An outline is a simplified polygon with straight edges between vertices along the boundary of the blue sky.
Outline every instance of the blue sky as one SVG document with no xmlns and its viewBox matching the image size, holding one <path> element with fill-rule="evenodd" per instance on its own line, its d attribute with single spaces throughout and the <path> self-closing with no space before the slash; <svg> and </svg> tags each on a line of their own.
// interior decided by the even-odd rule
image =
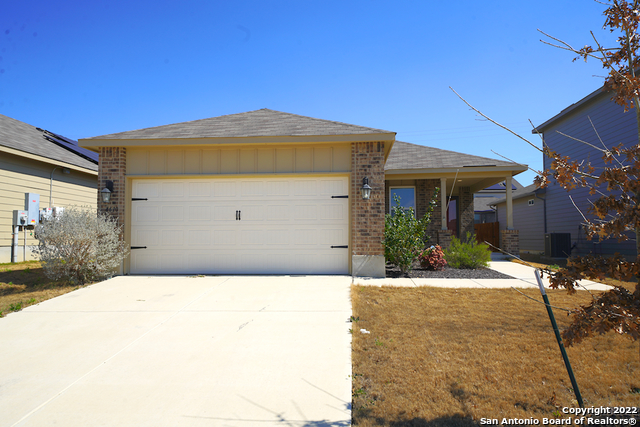
<svg viewBox="0 0 640 427">
<path fill-rule="evenodd" d="M 587 0 L 425 2 L 421 1 L 161 1 L 48 1 L 13 1 L 4 5 L 0 20 L 0 113 L 74 139 L 266 108 L 397 132 L 397 140 L 495 158 L 493 151 L 538 170 L 542 165 L 540 153 L 474 114 L 450 91 L 449 85 L 489 116 L 538 142 L 527 120 L 540 124 L 602 85 L 603 70 L 598 63 L 571 62 L 572 54 L 541 44 L 539 28 L 578 47 L 590 43 L 590 29 L 606 43 L 613 37 L 602 30 L 604 6 Z M 524 186 L 533 182 L 533 172 L 516 177 Z"/>
</svg>

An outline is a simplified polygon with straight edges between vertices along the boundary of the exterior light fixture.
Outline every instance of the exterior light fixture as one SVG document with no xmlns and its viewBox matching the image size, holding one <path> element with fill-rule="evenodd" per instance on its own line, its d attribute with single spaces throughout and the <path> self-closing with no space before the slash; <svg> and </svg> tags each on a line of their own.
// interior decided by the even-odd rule
<svg viewBox="0 0 640 427">
<path fill-rule="evenodd" d="M 109 203 L 113 190 L 113 182 L 111 181 L 107 181 L 106 184 L 105 188 L 102 189 L 100 193 L 102 198 L 103 203 Z"/>
<path fill-rule="evenodd" d="M 369 200 L 371 195 L 371 191 L 372 189 L 369 185 L 368 178 L 364 176 L 363 181 L 363 185 L 361 189 L 362 194 L 362 198 L 365 200 Z"/>
</svg>

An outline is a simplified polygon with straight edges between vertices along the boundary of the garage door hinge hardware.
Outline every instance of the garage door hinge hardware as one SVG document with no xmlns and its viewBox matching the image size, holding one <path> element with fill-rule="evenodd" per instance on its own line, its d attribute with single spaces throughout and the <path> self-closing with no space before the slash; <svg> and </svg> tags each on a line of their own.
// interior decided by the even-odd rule
<svg viewBox="0 0 640 427">
<path fill-rule="evenodd" d="M 145 198 L 132 198 L 132 201 L 146 201 L 149 199 Z"/>
<path fill-rule="evenodd" d="M 331 196 L 331 198 L 348 198 L 348 195 L 341 195 L 339 196 Z"/>
<path fill-rule="evenodd" d="M 145 246 L 131 246 L 130 250 L 131 248 L 131 250 L 138 249 L 144 249 L 148 248 Z"/>
<path fill-rule="evenodd" d="M 348 245 L 332 245 L 331 248 L 347 248 L 348 250 Z"/>
</svg>

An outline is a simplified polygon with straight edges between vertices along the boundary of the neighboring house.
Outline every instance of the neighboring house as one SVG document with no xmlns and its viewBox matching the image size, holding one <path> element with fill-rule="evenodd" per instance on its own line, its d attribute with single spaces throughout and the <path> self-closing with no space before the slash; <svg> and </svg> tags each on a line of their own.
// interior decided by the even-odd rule
<svg viewBox="0 0 640 427">
<path fill-rule="evenodd" d="M 506 185 L 505 180 L 484 189 L 474 194 L 474 204 L 475 218 L 474 222 L 477 224 L 490 223 L 498 221 L 493 206 L 499 199 L 506 199 Z M 514 178 L 512 181 L 512 191 L 518 190 L 524 187 Z"/>
<path fill-rule="evenodd" d="M 124 274 L 196 274 L 349 274 L 384 278 L 385 264 L 383 247 L 384 219 L 394 194 L 400 194 L 404 206 L 413 206 L 423 216 L 435 186 L 441 189 L 430 231 L 433 240 L 446 246 L 452 237 L 473 230 L 473 193 L 502 181 L 511 184 L 512 176 L 526 170 L 526 166 L 396 141 L 394 132 L 263 109 L 248 112 L 82 139 L 80 145 L 100 153 L 99 187 L 113 189 L 110 202 L 99 201 L 99 210 L 111 212 L 124 227 L 124 236 L 132 250 L 123 267 Z M 517 230 L 509 229 L 507 240 L 517 249 Z M 371 187 L 370 199 L 365 199 L 361 194 L 366 186 Z"/>
<path fill-rule="evenodd" d="M 514 226 L 519 232 L 519 246 L 520 252 L 535 253 L 543 253 L 545 249 L 544 208 L 545 204 L 545 189 L 540 189 L 534 184 L 513 191 L 512 195 L 513 203 L 513 218 Z M 493 202 L 493 206 L 496 210 L 497 220 L 500 224 L 500 230 L 506 229 L 506 197 Z"/>
<path fill-rule="evenodd" d="M 607 146 L 612 147 L 622 143 L 626 147 L 638 144 L 638 131 L 635 109 L 625 113 L 623 108 L 611 101 L 611 92 L 598 89 L 537 127 L 533 132 L 543 134 L 545 143 L 553 150 L 563 156 L 568 156 L 573 160 L 579 161 L 588 160 L 596 168 L 596 172 L 605 165 L 601 157 L 602 153 L 597 149 L 575 140 L 579 139 L 597 147 Z M 620 242 L 615 239 L 601 240 L 597 238 L 587 241 L 582 214 L 589 218 L 595 218 L 588 211 L 591 201 L 595 201 L 599 195 L 590 196 L 587 189 L 577 188 L 567 192 L 553 180 L 547 188 L 545 196 L 546 202 L 545 228 L 548 233 L 571 233 L 571 255 L 580 255 L 591 253 L 608 255 L 618 252 L 624 255 L 636 257 L 635 240 Z M 544 170 L 550 168 L 550 159 L 544 157 Z"/>
<path fill-rule="evenodd" d="M 11 262 L 11 255 L 13 210 L 25 210 L 25 193 L 34 193 L 40 195 L 40 208 L 54 207 L 68 207 L 73 205 L 97 207 L 97 193 L 98 157 L 94 152 L 78 147 L 77 142 L 51 132 L 38 128 L 0 114 L 0 229 L 4 231 L 0 236 L 0 262 Z M 24 241 L 24 233 L 19 233 L 18 261 L 23 259 Z M 27 259 L 30 259 L 30 246 L 38 243 L 27 231 Z"/>
</svg>

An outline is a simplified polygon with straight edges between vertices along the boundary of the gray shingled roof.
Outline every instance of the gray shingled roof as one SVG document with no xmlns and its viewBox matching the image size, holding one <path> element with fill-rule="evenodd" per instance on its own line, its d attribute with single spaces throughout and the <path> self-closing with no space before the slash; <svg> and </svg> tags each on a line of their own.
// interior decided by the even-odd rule
<svg viewBox="0 0 640 427">
<path fill-rule="evenodd" d="M 283 136 L 343 135 L 393 133 L 388 131 L 302 116 L 268 109 L 261 109 L 253 111 L 167 125 L 94 137 L 85 139 L 156 139 L 179 138 L 211 138 Z"/>
<path fill-rule="evenodd" d="M 474 197 L 474 212 L 484 212 L 493 211 L 490 206 L 495 204 L 501 197 Z"/>
<path fill-rule="evenodd" d="M 40 129 L 28 124 L 0 114 L 0 145 L 27 153 L 36 155 L 50 159 L 67 163 L 95 171 L 98 170 L 97 154 L 86 149 L 77 146 L 77 142 L 45 130 Z"/>
<path fill-rule="evenodd" d="M 399 141 L 395 141 L 385 166 L 385 170 L 418 169 L 426 169 L 457 168 L 467 166 L 477 167 L 482 166 L 517 166 L 516 163 L 471 155 Z"/>
<path fill-rule="evenodd" d="M 546 189 L 539 189 L 535 183 L 528 186 L 519 189 L 512 192 L 512 200 L 534 195 L 535 193 L 542 194 L 546 193 Z M 506 197 L 502 197 L 494 201 L 492 204 L 495 205 L 506 202 Z"/>
</svg>

